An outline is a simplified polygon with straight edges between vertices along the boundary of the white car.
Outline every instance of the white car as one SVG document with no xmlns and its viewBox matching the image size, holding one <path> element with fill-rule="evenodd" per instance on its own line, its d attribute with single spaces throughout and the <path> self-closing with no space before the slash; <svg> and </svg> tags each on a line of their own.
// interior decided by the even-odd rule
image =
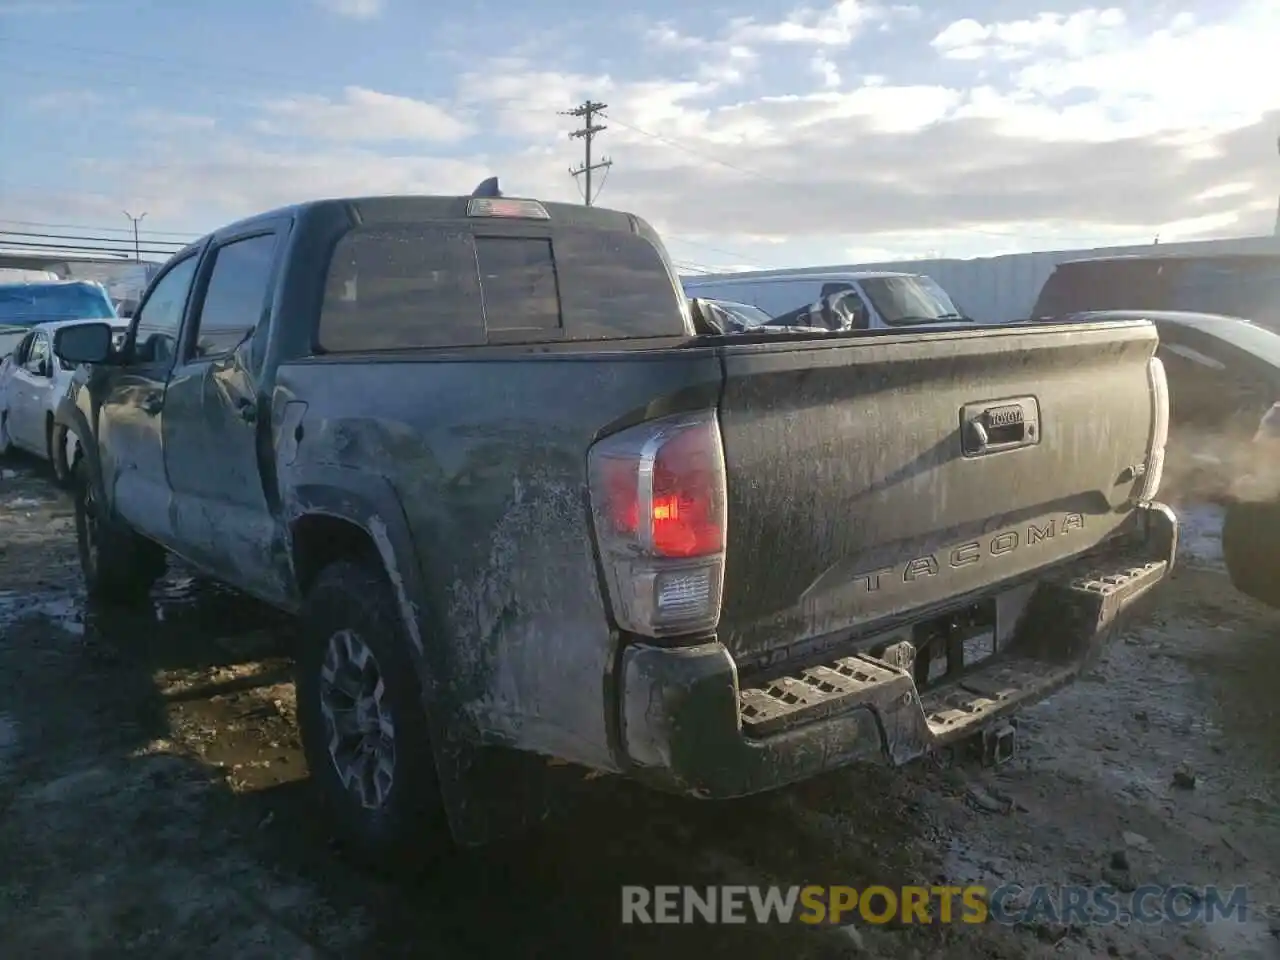
<svg viewBox="0 0 1280 960">
<path fill-rule="evenodd" d="M 66 394 L 77 367 L 56 359 L 52 351 L 54 333 L 59 329 L 80 323 L 101 321 L 67 320 L 33 325 L 11 354 L 0 361 L 0 457 L 16 448 L 49 460 L 57 480 L 62 484 L 68 481 L 69 465 L 75 460 L 65 430 L 54 426 L 54 413 L 58 403 Z M 122 343 L 128 327 L 115 324 L 117 347 Z"/>
</svg>

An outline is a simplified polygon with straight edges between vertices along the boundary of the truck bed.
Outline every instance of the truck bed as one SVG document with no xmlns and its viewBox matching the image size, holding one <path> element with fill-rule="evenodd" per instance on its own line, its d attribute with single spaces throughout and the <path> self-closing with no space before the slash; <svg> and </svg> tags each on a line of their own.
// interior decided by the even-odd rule
<svg viewBox="0 0 1280 960">
<path fill-rule="evenodd" d="M 295 510 L 306 510 L 315 490 L 366 475 L 395 491 L 421 567 L 423 635 L 449 639 L 424 645 L 432 676 L 448 678 L 447 697 L 466 721 L 456 735 L 557 756 L 603 769 L 621 769 L 611 682 L 625 638 L 616 627 L 598 561 L 585 452 L 600 439 L 654 418 L 717 408 L 727 474 L 727 537 L 722 610 L 715 644 L 736 662 L 746 688 L 770 669 L 788 669 L 899 623 L 924 618 L 1072 556 L 1132 523 L 1154 421 L 1147 365 L 1157 343 L 1150 324 L 1130 323 L 1005 331 L 998 329 L 750 338 L 676 338 L 618 349 L 564 348 L 418 352 L 309 358 L 280 366 L 272 419 L 283 424 L 278 477 Z M 966 456 L 961 413 L 967 404 L 993 405 L 1001 423 L 1017 397 L 1034 421 L 1033 443 Z"/>
</svg>

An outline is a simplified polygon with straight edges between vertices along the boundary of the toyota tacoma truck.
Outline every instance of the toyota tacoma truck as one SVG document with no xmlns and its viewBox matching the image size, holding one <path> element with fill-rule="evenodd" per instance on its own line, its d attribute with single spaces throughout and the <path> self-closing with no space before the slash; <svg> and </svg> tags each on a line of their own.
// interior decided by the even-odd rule
<svg viewBox="0 0 1280 960">
<path fill-rule="evenodd" d="M 1149 322 L 719 335 L 700 331 L 659 237 L 641 218 L 622 212 L 491 195 L 331 199 L 274 211 L 220 229 L 175 255 L 149 285 L 118 348 L 107 324 L 58 330 L 55 353 L 87 366 L 56 414 L 76 439 L 76 536 L 88 592 L 103 601 L 144 600 L 170 555 L 297 618 L 297 714 L 316 796 L 350 849 L 374 861 L 428 857 L 432 844 L 480 843 L 534 819 L 564 772 L 625 775 L 660 789 L 707 800 L 753 794 L 869 758 L 900 763 L 986 732 L 995 754 L 1007 750 L 1007 716 L 1071 681 L 1175 560 L 1177 521 L 1157 500 L 1169 404 Z"/>
</svg>

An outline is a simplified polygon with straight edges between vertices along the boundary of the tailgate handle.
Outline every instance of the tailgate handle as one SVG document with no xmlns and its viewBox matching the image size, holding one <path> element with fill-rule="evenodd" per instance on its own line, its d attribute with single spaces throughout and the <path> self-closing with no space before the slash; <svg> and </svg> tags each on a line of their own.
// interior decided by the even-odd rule
<svg viewBox="0 0 1280 960">
<path fill-rule="evenodd" d="M 967 456 L 979 456 L 1038 444 L 1040 436 L 1038 402 L 1034 396 L 973 403 L 963 406 L 960 415 L 963 454 Z"/>
</svg>

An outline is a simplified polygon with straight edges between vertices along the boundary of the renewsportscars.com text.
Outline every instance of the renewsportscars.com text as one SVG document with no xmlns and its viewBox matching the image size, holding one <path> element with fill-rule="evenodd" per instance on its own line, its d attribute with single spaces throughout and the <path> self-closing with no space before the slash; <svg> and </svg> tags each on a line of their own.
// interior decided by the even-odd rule
<svg viewBox="0 0 1280 960">
<path fill-rule="evenodd" d="M 857 922 L 874 924 L 995 923 L 1006 925 L 1036 922 L 1087 925 L 1130 923 L 1245 921 L 1248 916 L 1248 888 L 1193 887 L 1188 885 L 1146 885 L 1127 893 L 1110 886 L 1008 884 L 993 889 L 981 886 L 869 886 L 861 889 L 850 886 L 635 886 L 622 886 L 622 920 L 623 924 L 778 923 L 835 924 Z"/>
</svg>

